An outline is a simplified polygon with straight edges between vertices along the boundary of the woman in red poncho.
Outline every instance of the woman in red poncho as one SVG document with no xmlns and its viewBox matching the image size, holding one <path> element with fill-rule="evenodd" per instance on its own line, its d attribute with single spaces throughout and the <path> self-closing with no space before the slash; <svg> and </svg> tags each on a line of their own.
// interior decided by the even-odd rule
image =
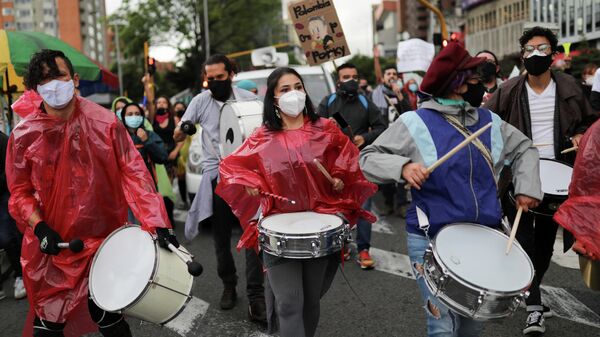
<svg viewBox="0 0 600 337">
<path fill-rule="evenodd" d="M 360 208 L 362 203 L 376 191 L 376 186 L 365 179 L 358 165 L 358 150 L 332 121 L 318 117 L 308 96 L 302 79 L 296 71 L 290 68 L 277 68 L 266 81 L 268 86 L 264 102 L 263 125 L 255 131 L 238 150 L 223 160 L 220 166 L 220 182 L 216 191 L 229 204 L 244 228 L 244 233 L 237 247 L 258 248 L 256 215 L 260 212 L 265 216 L 280 213 L 307 211 L 330 214 L 341 214 L 353 225 L 360 216 L 372 222 L 376 217 Z M 338 254 L 309 259 L 288 259 L 263 253 L 263 261 L 266 268 L 267 282 L 274 294 L 281 336 L 314 336 L 319 319 L 319 301 L 328 289 L 335 275 L 339 261 Z M 260 190 L 293 199 L 295 204 L 258 196 Z M 314 159 L 320 161 L 333 178 L 334 184 L 330 183 L 314 164 Z M 273 320 L 273 303 L 267 302 L 267 314 L 271 329 Z"/>
</svg>

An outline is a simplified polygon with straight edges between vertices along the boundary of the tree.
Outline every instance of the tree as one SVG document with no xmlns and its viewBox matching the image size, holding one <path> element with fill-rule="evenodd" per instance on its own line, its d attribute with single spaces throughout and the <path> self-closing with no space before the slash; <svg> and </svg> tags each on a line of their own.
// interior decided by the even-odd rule
<svg viewBox="0 0 600 337">
<path fill-rule="evenodd" d="M 134 99 L 142 91 L 140 81 L 143 71 L 143 43 L 148 40 L 151 45 L 164 45 L 176 48 L 179 52 L 181 66 L 173 73 L 168 74 L 162 78 L 157 78 L 157 86 L 166 88 L 170 86 L 176 90 L 191 88 L 198 92 L 201 82 L 201 66 L 206 57 L 203 22 L 204 14 L 201 0 L 124 0 L 122 5 L 112 18 L 128 22 L 121 35 L 122 48 L 127 64 L 124 68 L 125 88 Z M 230 1 L 208 0 L 210 53 L 227 53 L 266 46 L 281 41 L 283 30 L 280 3 L 272 0 L 246 0 Z"/>
</svg>

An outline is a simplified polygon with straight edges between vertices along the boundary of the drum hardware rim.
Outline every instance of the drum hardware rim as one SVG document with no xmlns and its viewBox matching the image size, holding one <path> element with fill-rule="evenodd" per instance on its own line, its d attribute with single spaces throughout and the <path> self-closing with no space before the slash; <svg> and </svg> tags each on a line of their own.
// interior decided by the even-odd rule
<svg viewBox="0 0 600 337">
<path fill-rule="evenodd" d="M 477 300 L 474 307 L 470 309 L 472 312 L 472 314 L 473 316 L 477 314 L 481 308 L 483 304 L 484 300 L 487 295 L 484 291 L 480 291 L 479 296 L 478 294 Z"/>
<path fill-rule="evenodd" d="M 468 288 L 477 292 L 485 291 L 487 295 L 502 297 L 511 296 L 516 296 L 528 289 L 532 284 L 535 273 L 532 274 L 526 286 L 519 290 L 505 292 L 487 288 L 473 284 L 458 275 L 447 268 L 443 261 L 435 249 L 435 243 L 437 236 L 430 241 L 430 246 L 434 259 L 441 268 L 444 275 L 449 275 L 453 277 L 453 280 L 457 281 Z M 494 233 L 503 237 L 507 236 L 501 232 L 489 227 L 483 225 L 471 224 L 473 226 L 480 226 Z M 513 247 L 518 249 L 526 256 L 532 271 L 534 270 L 532 262 L 526 253 L 520 245 L 513 245 Z M 443 230 L 450 227 L 453 225 L 448 225 L 441 229 Z M 466 223 L 460 224 L 465 225 Z M 429 248 L 425 251 L 429 250 Z"/>
</svg>

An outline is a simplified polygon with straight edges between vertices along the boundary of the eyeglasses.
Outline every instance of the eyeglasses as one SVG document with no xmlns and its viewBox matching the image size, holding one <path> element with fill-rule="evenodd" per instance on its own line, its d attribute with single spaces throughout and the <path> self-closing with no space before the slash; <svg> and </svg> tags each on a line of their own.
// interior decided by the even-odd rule
<svg viewBox="0 0 600 337">
<path fill-rule="evenodd" d="M 522 49 L 525 55 L 528 55 L 532 53 L 537 49 L 540 52 L 546 54 L 550 54 L 551 52 L 551 46 L 548 44 L 541 44 L 536 46 L 530 45 L 525 45 Z"/>
</svg>

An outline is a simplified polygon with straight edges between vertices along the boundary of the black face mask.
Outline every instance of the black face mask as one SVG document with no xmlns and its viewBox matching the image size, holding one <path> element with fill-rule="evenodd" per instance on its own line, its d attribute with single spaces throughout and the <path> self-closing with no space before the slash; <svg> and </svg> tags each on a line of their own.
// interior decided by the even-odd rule
<svg viewBox="0 0 600 337">
<path fill-rule="evenodd" d="M 175 112 L 176 116 L 180 118 L 184 115 L 185 111 L 186 110 L 176 110 Z"/>
<path fill-rule="evenodd" d="M 495 79 L 496 75 L 496 66 L 494 63 L 488 62 L 484 62 L 480 67 L 479 72 L 481 76 L 481 80 L 482 82 L 487 83 Z"/>
<path fill-rule="evenodd" d="M 482 83 L 473 84 L 467 83 L 468 88 L 466 92 L 462 94 L 463 99 L 467 102 L 473 107 L 476 108 L 480 107 L 483 100 L 483 96 L 485 92 L 485 88 Z"/>
<path fill-rule="evenodd" d="M 542 56 L 537 55 L 524 59 L 524 64 L 526 69 L 528 73 L 534 76 L 538 76 L 542 74 L 547 71 L 552 63 L 552 55 Z"/>
<path fill-rule="evenodd" d="M 341 92 L 349 96 L 353 96 L 357 95 L 358 89 L 358 81 L 354 80 L 347 80 L 349 81 L 341 82 L 340 85 Z"/>
<path fill-rule="evenodd" d="M 231 79 L 225 80 L 216 80 L 208 81 L 208 86 L 214 99 L 218 101 L 224 102 L 230 97 L 231 93 Z"/>
<path fill-rule="evenodd" d="M 156 114 L 161 116 L 167 114 L 167 109 L 163 108 L 159 108 L 157 109 L 156 110 Z"/>
<path fill-rule="evenodd" d="M 366 91 L 368 87 L 368 85 L 364 85 L 359 87 L 364 91 Z"/>
</svg>

